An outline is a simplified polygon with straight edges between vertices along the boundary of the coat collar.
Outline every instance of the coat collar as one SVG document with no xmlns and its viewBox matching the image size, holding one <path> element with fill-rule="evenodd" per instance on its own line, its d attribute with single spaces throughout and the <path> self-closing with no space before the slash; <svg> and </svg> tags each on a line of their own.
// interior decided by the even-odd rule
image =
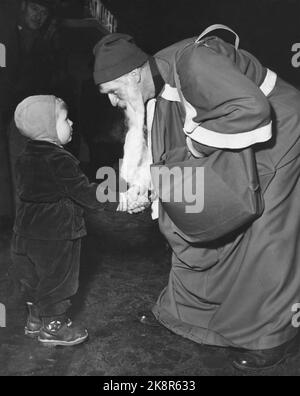
<svg viewBox="0 0 300 396">
<path fill-rule="evenodd" d="M 57 145 L 53 143 L 45 141 L 33 140 L 28 140 L 27 147 L 27 151 L 35 151 L 35 150 L 39 151 L 43 150 L 45 152 L 60 152 L 64 154 L 65 155 L 69 156 L 73 159 L 79 164 L 80 162 L 76 157 L 64 148 Z"/>
<path fill-rule="evenodd" d="M 151 57 L 150 56 L 149 61 L 150 67 L 154 84 L 155 88 L 155 97 L 157 97 L 159 95 L 163 88 L 165 84 L 164 79 L 163 79 L 156 63 L 155 58 Z"/>
</svg>

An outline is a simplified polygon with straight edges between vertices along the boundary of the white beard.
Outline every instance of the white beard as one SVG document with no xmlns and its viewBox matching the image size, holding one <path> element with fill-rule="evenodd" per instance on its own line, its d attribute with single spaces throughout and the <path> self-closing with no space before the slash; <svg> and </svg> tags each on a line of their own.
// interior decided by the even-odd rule
<svg viewBox="0 0 300 396">
<path fill-rule="evenodd" d="M 140 193 L 143 195 L 147 193 L 151 188 L 151 175 L 150 171 L 151 159 L 151 155 L 147 140 L 147 129 L 144 124 L 145 122 L 145 108 L 143 103 L 141 101 L 135 110 L 130 106 L 125 110 L 128 126 L 128 131 L 125 139 L 124 150 L 124 156 L 121 168 L 121 176 L 128 184 L 130 189 L 133 186 L 139 187 Z"/>
</svg>

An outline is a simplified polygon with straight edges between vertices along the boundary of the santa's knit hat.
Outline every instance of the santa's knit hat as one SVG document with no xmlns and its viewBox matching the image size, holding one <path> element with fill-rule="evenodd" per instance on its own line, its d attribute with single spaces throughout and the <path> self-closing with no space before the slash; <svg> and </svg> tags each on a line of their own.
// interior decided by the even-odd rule
<svg viewBox="0 0 300 396">
<path fill-rule="evenodd" d="M 94 50 L 95 59 L 94 76 L 95 85 L 97 85 L 114 80 L 122 76 L 143 65 L 148 60 L 149 56 L 138 47 L 136 45 L 132 37 L 126 34 L 114 33 L 103 38 L 96 46 Z"/>
</svg>

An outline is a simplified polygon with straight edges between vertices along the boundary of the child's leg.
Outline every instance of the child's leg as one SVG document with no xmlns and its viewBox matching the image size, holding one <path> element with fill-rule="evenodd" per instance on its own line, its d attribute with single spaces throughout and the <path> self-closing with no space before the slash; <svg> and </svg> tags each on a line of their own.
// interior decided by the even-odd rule
<svg viewBox="0 0 300 396">
<path fill-rule="evenodd" d="M 25 299 L 30 302 L 35 302 L 36 294 L 36 289 L 39 282 L 34 262 L 31 261 L 28 253 L 30 244 L 30 241 L 25 238 L 18 236 L 14 234 L 12 239 L 11 250 L 12 266 L 10 272 L 14 279 L 15 284 L 20 288 L 23 294 Z"/>
<path fill-rule="evenodd" d="M 36 291 L 39 280 L 36 272 L 35 265 L 31 260 L 28 253 L 30 245 L 30 241 L 25 238 L 13 235 L 11 248 L 12 266 L 10 270 L 10 273 L 14 279 L 15 285 L 19 288 L 22 293 L 23 297 L 27 304 L 28 311 L 29 312 L 25 329 L 25 334 L 29 336 L 38 336 L 42 326 L 42 322 L 40 318 L 38 310 L 35 304 L 36 298 Z"/>
<path fill-rule="evenodd" d="M 70 346 L 79 344 L 86 340 L 88 336 L 87 331 L 78 326 L 73 325 L 67 318 L 67 312 L 70 307 L 70 297 L 74 296 L 78 290 L 80 262 L 81 239 L 73 241 L 32 241 L 30 252 L 30 257 L 35 263 L 39 279 L 39 281 L 36 291 L 36 303 L 43 322 L 43 325 L 39 335 L 39 341 L 46 345 L 54 345 Z"/>
<path fill-rule="evenodd" d="M 64 317 L 67 315 L 67 310 L 71 307 L 70 298 L 77 293 L 79 284 L 80 257 L 81 245 L 81 239 L 73 241 L 32 241 L 30 255 L 35 264 L 39 280 L 36 291 L 36 303 L 39 309 L 41 317 L 53 318 Z"/>
</svg>

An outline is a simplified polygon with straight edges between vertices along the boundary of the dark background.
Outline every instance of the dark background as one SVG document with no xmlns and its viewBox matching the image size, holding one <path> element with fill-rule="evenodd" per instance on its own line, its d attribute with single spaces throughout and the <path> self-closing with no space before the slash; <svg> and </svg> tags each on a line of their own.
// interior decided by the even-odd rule
<svg viewBox="0 0 300 396">
<path fill-rule="evenodd" d="M 127 376 L 138 375 L 169 376 L 240 376 L 229 364 L 226 349 L 200 346 L 181 337 L 176 336 L 162 327 L 157 328 L 145 327 L 140 322 L 140 314 L 151 307 L 168 280 L 170 265 L 170 252 L 156 227 L 147 213 L 137 217 L 106 211 L 90 220 L 90 235 L 86 240 L 83 247 L 80 291 L 73 306 L 76 319 L 89 329 L 90 342 L 77 348 L 41 348 L 35 340 L 28 340 L 24 337 L 25 309 L 9 278 L 11 229 L 10 222 L 0 224 L 0 301 L 6 305 L 8 312 L 8 327 L 0 331 L 0 375 L 19 376 Z M 241 38 L 241 46 L 257 55 L 265 64 L 300 88 L 300 70 L 292 67 L 292 45 L 300 41 L 299 22 L 299 0 L 183 0 L 102 0 L 120 21 L 119 31 L 130 33 L 135 37 L 139 45 L 151 54 L 178 40 L 199 34 L 210 24 L 221 23 L 228 25 L 238 32 Z M 98 30 L 91 32 L 87 29 L 62 29 L 64 53 L 68 61 L 69 83 L 65 88 L 65 99 L 78 119 L 74 118 L 78 136 L 82 135 L 90 145 L 92 162 L 91 175 L 100 165 L 99 161 L 108 162 L 116 151 L 111 142 L 103 142 L 111 129 L 108 115 L 112 108 L 109 104 L 105 111 L 101 110 L 105 105 L 95 89 L 92 79 L 93 58 L 92 53 L 93 44 L 100 39 Z M 8 213 L 11 200 L 9 192 L 9 177 L 5 170 L 3 156 L 7 153 L 4 148 L 0 154 L 0 198 L 5 197 L 4 203 L 0 202 L 0 216 Z M 252 376 L 300 376 L 300 354 L 285 364 L 261 374 L 254 372 Z M 69 18 L 83 18 L 85 0 L 52 0 L 61 5 L 59 16 Z M 232 38 L 225 33 L 224 38 Z"/>
<path fill-rule="evenodd" d="M 299 25 L 300 11 L 300 0 L 294 0 L 182 0 L 103 0 L 103 2 L 119 20 L 119 31 L 131 33 L 142 47 L 149 52 L 153 53 L 179 40 L 200 34 L 205 28 L 212 24 L 219 23 L 225 24 L 232 28 L 241 36 L 241 48 L 248 50 L 258 57 L 265 65 L 277 72 L 284 78 L 300 87 L 300 69 L 293 67 L 291 62 L 293 57 L 292 46 L 296 43 L 300 43 L 300 29 Z M 218 33 L 223 39 L 232 39 L 225 33 Z"/>
</svg>

